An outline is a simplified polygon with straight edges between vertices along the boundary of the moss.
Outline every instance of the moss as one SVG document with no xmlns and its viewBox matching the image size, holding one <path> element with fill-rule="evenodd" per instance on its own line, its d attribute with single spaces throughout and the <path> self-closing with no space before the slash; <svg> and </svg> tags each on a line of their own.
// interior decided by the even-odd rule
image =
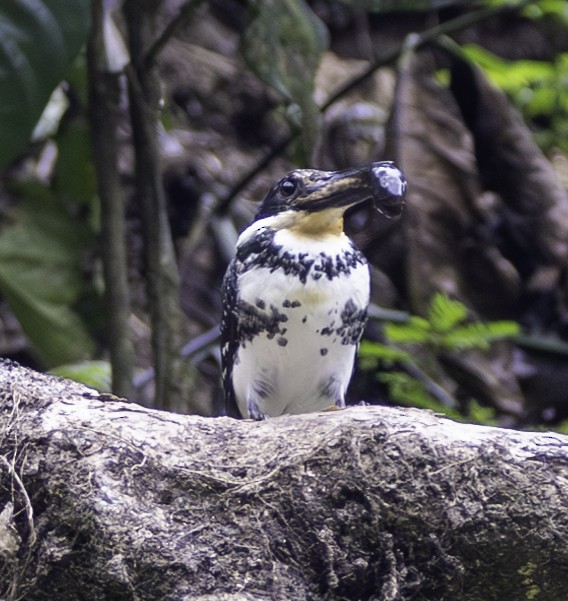
<svg viewBox="0 0 568 601">
<path fill-rule="evenodd" d="M 522 579 L 522 585 L 526 587 L 526 601 L 534 601 L 539 598 L 542 592 L 540 587 L 534 582 L 534 575 L 538 570 L 538 566 L 533 563 L 531 560 L 517 570 Z"/>
</svg>

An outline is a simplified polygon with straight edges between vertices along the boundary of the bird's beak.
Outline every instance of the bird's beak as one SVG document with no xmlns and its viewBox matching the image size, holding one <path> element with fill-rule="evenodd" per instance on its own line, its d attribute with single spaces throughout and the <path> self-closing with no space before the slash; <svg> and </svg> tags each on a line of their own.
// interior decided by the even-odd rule
<svg viewBox="0 0 568 601">
<path fill-rule="evenodd" d="M 361 168 L 343 170 L 334 172 L 330 171 L 312 172 L 312 176 L 305 184 L 303 193 L 298 196 L 294 203 L 296 209 L 309 212 L 317 212 L 332 208 L 347 208 L 368 200 L 372 201 L 375 208 L 382 214 L 390 218 L 396 218 L 402 213 L 407 185 L 406 178 L 393 162 L 375 162 Z"/>
</svg>

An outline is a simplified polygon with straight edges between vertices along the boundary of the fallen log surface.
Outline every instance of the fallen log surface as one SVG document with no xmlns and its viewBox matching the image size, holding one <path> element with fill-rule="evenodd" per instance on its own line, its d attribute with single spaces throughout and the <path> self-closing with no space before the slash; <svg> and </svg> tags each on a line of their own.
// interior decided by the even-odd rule
<svg viewBox="0 0 568 601">
<path fill-rule="evenodd" d="M 560 434 L 520 432 L 453 422 L 424 411 L 382 407 L 364 407 L 257 422 L 184 416 L 143 408 L 71 382 L 25 369 L 9 362 L 0 362 L 0 599 L 33 601 L 110 600 L 364 600 L 567 601 L 568 589 L 568 439 Z"/>
</svg>

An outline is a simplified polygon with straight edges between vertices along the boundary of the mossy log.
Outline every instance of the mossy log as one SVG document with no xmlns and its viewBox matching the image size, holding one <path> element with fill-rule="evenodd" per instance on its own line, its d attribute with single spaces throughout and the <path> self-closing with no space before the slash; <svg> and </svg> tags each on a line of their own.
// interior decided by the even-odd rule
<svg viewBox="0 0 568 601">
<path fill-rule="evenodd" d="M 186 416 L 147 409 L 63 380 L 4 362 L 0 365 L 0 599 L 43 601 L 110 600 L 114 601 L 247 600 L 464 600 L 468 601 L 515 600 L 567 601 L 568 595 L 568 441 L 560 434 L 520 432 L 456 423 L 424 411 L 381 407 L 365 407 L 256 422 Z"/>
</svg>

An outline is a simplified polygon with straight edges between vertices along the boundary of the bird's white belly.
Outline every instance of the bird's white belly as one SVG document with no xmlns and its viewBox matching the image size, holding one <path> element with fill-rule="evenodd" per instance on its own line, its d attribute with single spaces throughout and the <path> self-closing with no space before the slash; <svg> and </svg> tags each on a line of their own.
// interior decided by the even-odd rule
<svg viewBox="0 0 568 601">
<path fill-rule="evenodd" d="M 341 405 L 350 379 L 361 329 L 362 315 L 369 303 L 369 274 L 367 265 L 359 264 L 348 275 L 340 274 L 333 278 L 308 279 L 304 284 L 297 278 L 289 277 L 280 270 L 256 269 L 239 275 L 239 299 L 272 324 L 239 347 L 233 371 L 233 385 L 238 406 L 243 415 L 250 416 L 251 401 L 261 415 L 274 416 L 290 413 L 302 413 L 322 410 L 336 404 Z"/>
</svg>

